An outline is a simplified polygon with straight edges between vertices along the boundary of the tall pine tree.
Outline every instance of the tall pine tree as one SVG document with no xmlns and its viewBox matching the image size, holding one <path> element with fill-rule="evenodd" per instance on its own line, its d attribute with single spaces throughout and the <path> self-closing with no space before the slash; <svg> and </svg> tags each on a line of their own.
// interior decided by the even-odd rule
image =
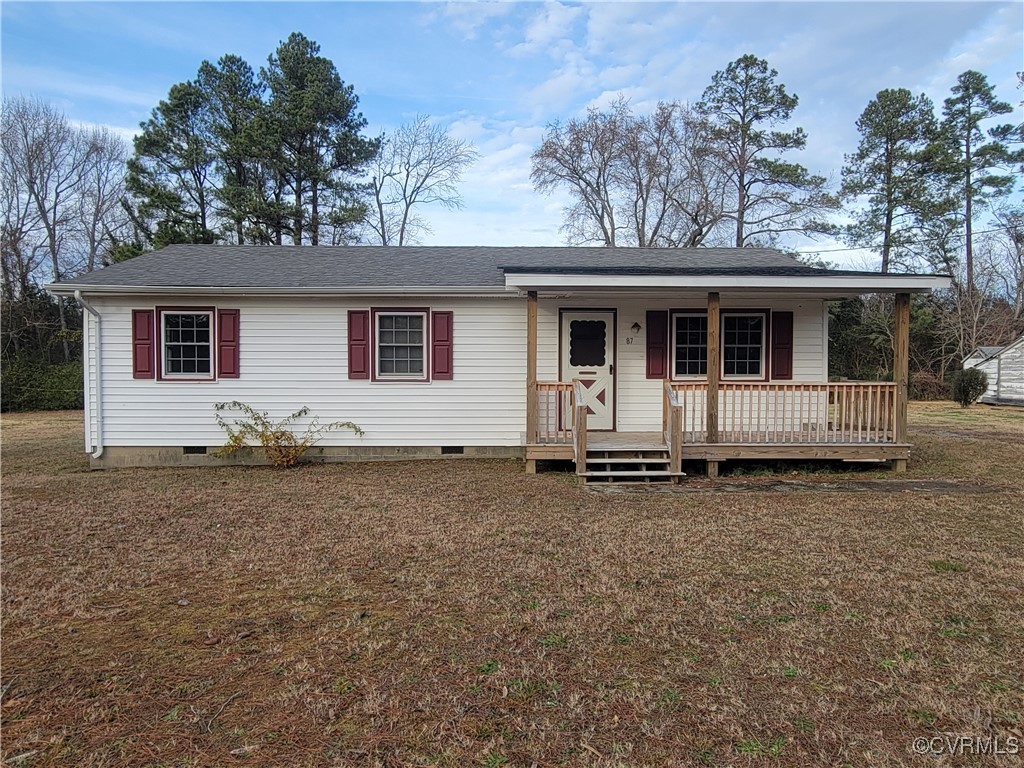
<svg viewBox="0 0 1024 768">
<path fill-rule="evenodd" d="M 292 33 L 269 58 L 261 74 L 269 89 L 269 110 L 282 151 L 278 174 L 291 198 L 292 237 L 295 244 L 319 244 L 322 230 L 332 221 L 348 224 L 363 217 L 362 206 L 355 200 L 357 188 L 351 177 L 365 166 L 378 150 L 379 142 L 361 136 L 367 122 L 357 110 L 358 100 L 351 85 L 345 85 L 330 59 L 319 55 L 320 47 L 299 33 Z"/>
<path fill-rule="evenodd" d="M 134 139 L 134 157 L 128 161 L 127 189 L 138 202 L 133 211 L 135 223 L 156 247 L 174 243 L 212 243 L 218 238 L 214 228 L 214 153 L 207 112 L 207 101 L 202 90 L 191 81 L 172 86 L 167 98 L 158 104 L 149 120 L 141 124 L 142 133 Z"/>
<path fill-rule="evenodd" d="M 265 108 L 262 98 L 265 87 L 257 79 L 251 66 L 238 56 L 225 54 L 215 65 L 207 61 L 201 63 L 195 83 L 206 103 L 207 132 L 215 160 L 219 183 L 214 193 L 217 203 L 217 211 L 236 243 L 243 244 L 251 233 L 245 225 L 252 220 L 256 201 L 263 197 L 258 169 L 265 152 L 262 114 Z M 256 235 L 255 240 L 265 239 Z"/>
<path fill-rule="evenodd" d="M 1014 164 L 1024 163 L 1024 150 L 1011 151 L 1009 144 L 1016 129 L 1010 124 L 997 125 L 984 130 L 981 123 L 1012 111 L 1011 105 L 996 98 L 993 88 L 982 73 L 970 70 L 961 74 L 944 103 L 942 127 L 943 139 L 950 156 L 946 171 L 962 212 L 965 238 L 966 289 L 971 292 L 975 289 L 973 235 L 973 220 L 978 208 L 986 207 L 992 199 L 1007 195 L 1013 189 L 1014 177 L 1006 171 Z"/>
<path fill-rule="evenodd" d="M 841 194 L 846 201 L 863 199 L 864 205 L 852 211 L 854 222 L 845 229 L 846 240 L 854 247 L 880 249 L 882 273 L 889 272 L 894 260 L 899 260 L 919 239 L 926 219 L 940 211 L 942 206 L 932 183 L 932 154 L 929 150 L 939 133 L 933 103 L 924 95 L 914 97 L 908 89 L 887 89 L 879 92 L 867 106 L 856 123 L 861 137 L 856 153 L 846 156 Z"/>
<path fill-rule="evenodd" d="M 731 178 L 736 207 L 725 210 L 724 219 L 735 221 L 735 246 L 742 247 L 757 240 L 771 239 L 784 232 L 810 232 L 815 230 L 818 216 L 837 207 L 839 202 L 826 190 L 826 178 L 809 173 L 804 166 L 781 159 L 784 153 L 805 148 L 807 136 L 801 127 L 786 132 L 773 129 L 789 120 L 798 102 L 798 96 L 786 92 L 784 85 L 775 82 L 779 73 L 764 60 L 748 54 L 730 63 L 724 71 L 716 72 L 696 108 L 714 123 L 717 135 L 723 144 L 727 172 Z"/>
</svg>

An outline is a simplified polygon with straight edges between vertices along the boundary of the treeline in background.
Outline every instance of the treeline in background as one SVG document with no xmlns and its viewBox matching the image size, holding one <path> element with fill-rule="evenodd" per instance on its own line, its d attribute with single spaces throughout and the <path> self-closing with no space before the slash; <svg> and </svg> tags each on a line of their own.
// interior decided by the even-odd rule
<svg viewBox="0 0 1024 768">
<path fill-rule="evenodd" d="M 566 242 L 614 247 L 786 246 L 796 237 L 823 238 L 874 256 L 870 268 L 885 272 L 928 271 L 953 275 L 953 289 L 913 300 L 911 322 L 912 391 L 918 397 L 945 397 L 947 377 L 976 346 L 1005 344 L 1024 331 L 1024 211 L 1017 186 L 1024 164 L 1024 128 L 981 72 L 964 71 L 939 109 L 925 96 L 900 88 L 881 90 L 856 121 L 860 139 L 832 180 L 812 173 L 796 160 L 808 137 L 795 122 L 799 98 L 788 91 L 766 61 L 747 54 L 717 73 L 696 102 L 662 102 L 649 114 L 636 112 L 626 100 L 549 127 L 532 157 L 531 177 L 538 194 L 557 192 L 568 199 L 562 227 Z M 173 85 L 129 145 L 109 129 L 78 126 L 50 104 L 29 97 L 6 99 L 2 107 L 2 280 L 1 357 L 3 410 L 81 408 L 81 313 L 74 301 L 51 298 L 42 286 L 175 243 L 410 245 L 430 231 L 427 208 L 460 208 L 459 181 L 478 156 L 475 148 L 423 115 L 382 136 L 368 136 L 358 97 L 314 42 L 295 32 L 257 70 L 234 54 L 201 64 L 194 79 Z M 830 311 L 830 375 L 835 378 L 885 379 L 891 376 L 892 300 L 879 296 L 838 302 Z M 831 250 L 804 260 L 829 266 Z"/>
</svg>

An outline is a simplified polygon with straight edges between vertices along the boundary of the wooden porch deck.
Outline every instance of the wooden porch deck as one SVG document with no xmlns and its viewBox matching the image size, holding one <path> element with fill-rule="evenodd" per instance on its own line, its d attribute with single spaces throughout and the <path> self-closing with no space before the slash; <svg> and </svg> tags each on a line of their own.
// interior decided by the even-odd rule
<svg viewBox="0 0 1024 768">
<path fill-rule="evenodd" d="M 775 435 L 767 434 L 764 440 L 750 441 L 726 431 L 719 434 L 719 441 L 714 443 L 706 442 L 700 434 L 685 435 L 681 447 L 681 461 L 768 460 L 832 460 L 855 461 L 888 461 L 908 458 L 911 446 L 907 443 L 859 441 L 848 437 L 834 436 L 827 442 L 795 442 L 791 440 L 774 440 Z M 662 432 L 603 432 L 587 431 L 587 449 L 594 452 L 611 451 L 652 451 L 669 449 Z M 526 445 L 526 460 L 575 460 L 573 443 L 542 443 Z M 791 437 L 781 433 L 779 437 Z"/>
</svg>

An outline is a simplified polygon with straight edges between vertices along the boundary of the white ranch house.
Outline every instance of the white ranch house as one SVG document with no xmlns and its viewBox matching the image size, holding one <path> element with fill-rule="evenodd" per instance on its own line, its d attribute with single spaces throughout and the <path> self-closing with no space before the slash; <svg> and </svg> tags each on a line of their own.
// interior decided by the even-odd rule
<svg viewBox="0 0 1024 768">
<path fill-rule="evenodd" d="M 712 249 L 202 246 L 181 244 L 48 287 L 55 295 L 76 297 L 85 310 L 85 442 L 94 466 L 222 463 L 208 454 L 226 439 L 214 421 L 214 403 L 239 400 L 280 418 L 306 405 L 324 421 L 353 420 L 366 433 L 331 432 L 310 455 L 315 459 L 511 456 L 523 458 L 532 472 L 540 459 L 571 459 L 587 480 L 669 480 L 679 477 L 683 460 L 707 461 L 710 474 L 728 459 L 830 459 L 891 462 L 904 469 L 910 450 L 906 435 L 909 294 L 948 287 L 948 277 L 823 270 L 802 265 L 788 255 L 766 249 Z M 828 301 L 866 293 L 895 293 L 895 382 L 828 382 Z"/>
</svg>

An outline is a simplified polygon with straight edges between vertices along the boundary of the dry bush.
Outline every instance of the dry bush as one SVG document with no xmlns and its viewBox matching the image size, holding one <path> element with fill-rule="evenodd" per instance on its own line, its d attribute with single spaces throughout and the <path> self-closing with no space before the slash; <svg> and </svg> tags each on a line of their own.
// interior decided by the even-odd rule
<svg viewBox="0 0 1024 768">
<path fill-rule="evenodd" d="M 309 407 L 304 407 L 278 422 L 270 421 L 268 412 L 258 412 L 250 406 L 239 401 L 215 404 L 217 424 L 228 433 L 228 442 L 212 455 L 219 457 L 227 457 L 255 443 L 262 445 L 268 460 L 273 466 L 285 468 L 294 466 L 306 451 L 331 430 L 344 428 L 352 430 L 357 436 L 365 432 L 357 425 L 351 422 L 333 422 L 321 425 L 318 417 L 314 416 L 303 434 L 299 435 L 292 428 L 295 423 L 309 414 Z M 245 418 L 236 418 L 229 425 L 221 411 L 240 411 Z"/>
<path fill-rule="evenodd" d="M 950 399 L 950 385 L 930 371 L 917 371 L 910 376 L 910 397 L 915 400 L 922 401 L 937 401 Z"/>
</svg>

